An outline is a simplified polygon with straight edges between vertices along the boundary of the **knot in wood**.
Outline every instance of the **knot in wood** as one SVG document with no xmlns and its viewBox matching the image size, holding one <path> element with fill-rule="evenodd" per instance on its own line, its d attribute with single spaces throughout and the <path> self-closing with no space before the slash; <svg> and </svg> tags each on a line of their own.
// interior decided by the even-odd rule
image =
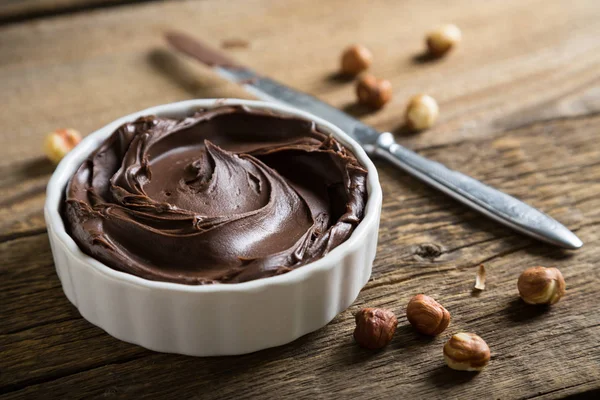
<svg viewBox="0 0 600 400">
<path fill-rule="evenodd" d="M 443 254 L 443 249 L 440 245 L 433 243 L 424 243 L 417 246 L 414 251 L 414 255 L 415 255 L 421 258 L 427 259 L 432 261 L 439 257 Z"/>
</svg>

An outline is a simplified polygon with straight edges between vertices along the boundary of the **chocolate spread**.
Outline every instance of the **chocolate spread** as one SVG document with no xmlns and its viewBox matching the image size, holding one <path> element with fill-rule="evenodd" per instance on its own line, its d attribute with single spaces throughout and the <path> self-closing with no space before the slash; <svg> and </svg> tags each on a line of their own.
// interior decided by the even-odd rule
<svg viewBox="0 0 600 400">
<path fill-rule="evenodd" d="M 367 173 L 352 153 L 333 138 L 319 131 L 314 122 L 295 117 L 287 117 L 237 106 L 222 106 L 211 110 L 201 110 L 182 120 L 146 116 L 121 126 L 80 166 L 68 184 L 62 214 L 69 233 L 84 252 L 114 269 L 152 280 L 190 284 L 231 283 L 247 281 L 285 273 L 322 257 L 347 239 L 362 219 L 367 198 L 366 179 Z"/>
</svg>

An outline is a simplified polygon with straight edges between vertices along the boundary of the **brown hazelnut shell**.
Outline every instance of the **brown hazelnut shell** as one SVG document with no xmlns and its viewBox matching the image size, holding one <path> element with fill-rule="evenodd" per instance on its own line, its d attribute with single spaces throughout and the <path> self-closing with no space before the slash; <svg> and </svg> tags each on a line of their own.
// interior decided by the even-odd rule
<svg viewBox="0 0 600 400">
<path fill-rule="evenodd" d="M 462 332 L 453 335 L 444 346 L 443 351 L 444 357 L 449 367 L 456 370 L 475 371 L 481 371 L 488 363 L 491 357 L 489 346 L 482 338 L 475 334 Z"/>
<path fill-rule="evenodd" d="M 363 308 L 355 315 L 356 326 L 354 333 L 354 338 L 360 346 L 370 349 L 379 349 L 384 347 L 390 343 L 396 330 L 397 324 L 397 319 L 394 313 L 390 310 L 375 308 Z"/>
<path fill-rule="evenodd" d="M 345 75 L 354 76 L 359 74 L 369 68 L 372 62 L 372 54 L 367 48 L 361 45 L 353 45 L 344 51 L 341 58 L 341 73 Z"/>
<path fill-rule="evenodd" d="M 546 268 L 541 266 L 537 266 L 526 269 L 519 277 L 517 285 L 521 297 L 527 304 L 546 304 L 551 305 L 557 303 L 564 295 L 566 291 L 565 281 L 560 271 L 556 268 Z"/>
<path fill-rule="evenodd" d="M 409 301 L 406 312 L 407 319 L 416 330 L 424 334 L 434 336 L 443 332 L 449 325 L 451 318 L 450 314 L 444 307 L 431 297 L 421 294 L 415 296 Z"/>
<path fill-rule="evenodd" d="M 363 75 L 358 81 L 356 87 L 356 93 L 359 103 L 374 109 L 380 109 L 391 100 L 393 92 L 392 91 L 392 87 L 390 81 L 382 79 L 378 79 L 371 75 Z"/>
</svg>

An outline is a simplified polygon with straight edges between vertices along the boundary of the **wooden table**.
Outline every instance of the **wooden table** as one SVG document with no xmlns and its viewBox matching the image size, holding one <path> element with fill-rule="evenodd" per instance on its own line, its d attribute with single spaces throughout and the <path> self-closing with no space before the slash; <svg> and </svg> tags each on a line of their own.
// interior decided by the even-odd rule
<svg viewBox="0 0 600 400">
<path fill-rule="evenodd" d="M 152 2 L 98 8 L 98 1 L 68 1 L 50 7 L 48 1 L 0 10 L 0 94 L 1 100 L 0 205 L 0 390 L 2 399 L 33 398 L 285 398 L 490 398 L 511 399 L 589 397 L 600 394 L 600 27 L 600 2 L 593 0 L 548 1 L 532 0 L 455 1 L 445 7 L 438 1 L 360 0 L 259 0 Z M 218 79 L 214 73 L 168 50 L 161 35 L 172 26 L 202 37 L 217 46 L 227 39 L 245 39 L 250 46 L 229 50 L 234 57 L 273 77 L 316 95 L 381 129 L 396 131 L 400 143 L 520 198 L 554 216 L 579 235 L 586 245 L 579 251 L 564 251 L 521 236 L 483 217 L 382 162 L 378 162 L 384 195 L 379 245 L 372 278 L 353 305 L 329 325 L 286 346 L 238 357 L 198 358 L 156 353 L 119 341 L 84 320 L 64 296 L 55 272 L 42 213 L 45 187 L 54 166 L 45 160 L 41 147 L 45 133 L 59 127 L 75 127 L 86 134 L 123 115 L 156 104 L 201 97 L 250 97 L 238 87 Z M 395 98 L 384 110 L 371 114 L 354 105 L 353 84 L 334 79 L 341 49 L 353 42 L 363 43 L 374 52 L 373 74 L 392 80 Z M 527 307 L 519 300 L 515 284 L 521 271 L 533 265 L 558 266 L 566 278 L 568 295 L 551 309 Z M 353 313 L 363 306 L 387 307 L 399 315 L 399 328 L 391 345 L 381 353 L 362 350 L 352 341 Z M 449 334 L 461 330 L 477 332 L 492 348 L 492 360 L 486 372 L 474 375 L 446 369 L 441 349 Z M 403 309 L 411 296 L 420 292 L 434 296 L 451 311 L 453 319 L 448 331 L 433 340 L 417 335 L 407 323 Z M 440 101 L 440 122 L 430 131 L 408 136 L 401 128 L 403 110 L 409 95 L 425 91 Z M 459 50 L 439 62 L 424 62 L 419 56 L 426 30 L 447 20 L 462 27 L 464 40 Z M 488 286 L 478 297 L 471 292 L 477 266 L 483 262 L 488 270 Z"/>
</svg>

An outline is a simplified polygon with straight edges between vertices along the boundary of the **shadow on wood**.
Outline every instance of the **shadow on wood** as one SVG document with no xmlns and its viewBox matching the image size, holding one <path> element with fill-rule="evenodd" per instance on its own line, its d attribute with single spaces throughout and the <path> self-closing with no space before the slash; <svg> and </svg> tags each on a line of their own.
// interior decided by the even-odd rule
<svg viewBox="0 0 600 400">
<path fill-rule="evenodd" d="M 532 246 L 526 249 L 527 254 L 531 256 L 542 256 L 556 261 L 569 259 L 575 256 L 574 251 L 560 248 L 552 245 L 537 241 L 536 246 Z"/>
<path fill-rule="evenodd" d="M 55 168 L 54 164 L 44 157 L 38 157 L 13 166 L 13 170 L 8 174 L 4 174 L 4 169 L 0 169 L 0 176 L 2 176 L 0 183 L 0 187 L 4 187 L 19 182 L 31 180 L 39 180 L 36 184 L 31 185 L 25 190 L 12 196 L 3 196 L 0 200 L 0 208 L 6 208 L 40 195 L 45 192 L 47 184 L 47 179 L 40 180 L 39 178 L 48 177 L 52 174 Z"/>
<path fill-rule="evenodd" d="M 349 103 L 342 107 L 342 110 L 346 113 L 355 117 L 358 118 L 371 114 L 375 113 L 377 111 L 369 107 L 359 103 L 355 102 L 353 103 Z"/>
<path fill-rule="evenodd" d="M 324 328 L 303 336 L 290 343 L 276 347 L 262 350 L 247 354 L 235 356 L 196 357 L 173 354 L 166 354 L 149 352 L 149 355 L 156 358 L 166 358 L 168 363 L 176 365 L 183 370 L 197 369 L 212 374 L 216 374 L 225 380 L 229 377 L 238 375 L 246 371 L 258 371 L 262 366 L 278 360 L 287 359 L 292 359 L 306 353 L 306 345 L 316 340 L 314 339 L 321 335 Z"/>
<path fill-rule="evenodd" d="M 351 344 L 350 348 L 343 348 L 342 352 L 347 354 L 343 358 L 343 362 L 348 365 L 364 363 L 377 357 L 384 354 L 386 350 L 385 348 L 377 350 L 372 350 L 361 347 L 355 343 Z"/>
<path fill-rule="evenodd" d="M 459 371 L 454 370 L 444 365 L 437 368 L 432 371 L 428 377 L 428 379 L 431 383 L 437 387 L 444 388 L 448 388 L 468 383 L 472 380 L 477 376 L 478 376 L 479 372 Z"/>
<path fill-rule="evenodd" d="M 22 178 L 29 179 L 47 175 L 51 175 L 54 171 L 55 165 L 51 162 L 45 157 L 39 157 L 37 158 L 31 159 L 24 162 L 23 164 L 19 165 L 18 172 L 18 176 Z M 15 174 L 14 170 L 12 173 Z"/>
<path fill-rule="evenodd" d="M 333 83 L 340 84 L 344 84 L 352 82 L 355 78 L 353 76 L 339 72 L 335 72 L 326 76 L 325 80 L 328 82 Z"/>
<path fill-rule="evenodd" d="M 198 77 L 190 71 L 174 53 L 164 49 L 154 49 L 149 53 L 148 58 L 150 65 L 154 67 L 157 71 L 176 83 L 183 89 L 191 94 L 196 96 L 201 92 L 204 87 L 198 79 Z"/>
<path fill-rule="evenodd" d="M 432 343 L 436 339 L 435 337 L 422 334 L 416 331 L 408 321 L 404 320 L 404 321 L 399 322 L 403 324 L 397 328 L 392 344 L 395 348 L 402 349 L 408 349 L 414 347 L 421 347 L 428 344 Z"/>
<path fill-rule="evenodd" d="M 253 99 L 255 98 L 240 86 L 234 83 L 218 78 L 212 73 L 204 74 L 203 70 L 199 68 L 197 70 L 190 65 L 186 65 L 185 61 L 178 55 L 163 48 L 156 48 L 149 52 L 147 58 L 150 65 L 165 78 L 173 82 L 186 92 L 195 98 L 230 98 Z"/>
<path fill-rule="evenodd" d="M 433 55 L 427 51 L 425 50 L 421 52 L 413 55 L 411 59 L 411 61 L 415 64 L 423 64 L 435 62 L 441 60 L 443 57 Z"/>
<path fill-rule="evenodd" d="M 404 122 L 396 128 L 391 132 L 394 136 L 399 137 L 408 137 L 417 135 L 420 132 L 412 129 L 410 129 Z"/>
<path fill-rule="evenodd" d="M 516 297 L 510 301 L 506 309 L 506 314 L 509 320 L 513 322 L 520 323 L 525 323 L 536 319 L 541 317 L 549 312 L 551 308 L 550 306 L 540 305 L 532 305 L 526 304 L 523 300 L 518 297 Z"/>
</svg>

